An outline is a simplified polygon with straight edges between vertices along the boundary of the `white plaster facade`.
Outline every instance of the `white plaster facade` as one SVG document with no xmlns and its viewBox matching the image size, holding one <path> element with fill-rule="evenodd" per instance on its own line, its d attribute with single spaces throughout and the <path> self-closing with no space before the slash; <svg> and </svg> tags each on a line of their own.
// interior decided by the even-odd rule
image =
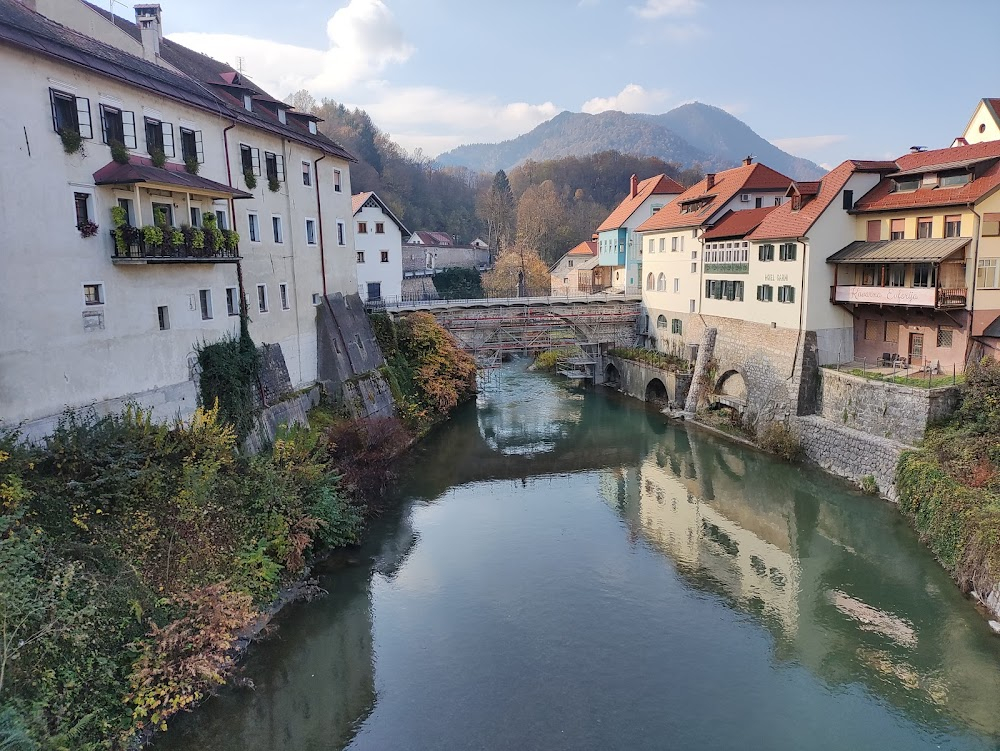
<svg viewBox="0 0 1000 751">
<path fill-rule="evenodd" d="M 280 343 L 294 387 L 314 382 L 317 374 L 315 306 L 324 292 L 356 290 L 348 161 L 301 142 L 227 117 L 225 108 L 194 105 L 125 80 L 0 42 L 0 87 L 6 104 L 0 111 L 0 131 L 10 135 L 0 156 L 0 219 L 6 231 L 0 254 L 9 292 L 0 302 L 0 420 L 9 425 L 23 423 L 26 437 L 44 436 L 64 409 L 93 405 L 99 412 L 116 409 L 128 398 L 153 408 L 155 419 L 186 418 L 197 406 L 193 376 L 194 348 L 237 329 L 239 317 L 227 311 L 227 291 L 241 286 L 236 262 L 116 262 L 110 209 L 127 199 L 132 225 L 152 225 L 153 203 L 170 206 L 173 226 L 192 223 L 209 212 L 219 212 L 226 227 L 239 231 L 242 278 L 255 343 Z M 110 148 L 102 140 L 100 108 L 103 103 L 134 114 L 136 143 L 132 155 L 146 156 L 144 116 L 171 124 L 176 146 L 168 162 L 182 164 L 179 132 L 182 127 L 199 133 L 199 177 L 246 191 L 239 162 L 241 142 L 260 150 L 260 172 L 265 172 L 264 152 L 284 156 L 284 178 L 273 193 L 264 174 L 249 198 L 228 201 L 226 193 L 156 184 L 96 185 L 94 174 L 111 162 Z M 84 138 L 82 151 L 68 156 L 54 127 L 50 88 L 89 101 L 93 138 Z M 133 55 L 137 43 L 77 0 L 59 0 L 60 22 L 79 22 L 83 33 L 98 27 L 102 39 Z M 90 220 L 100 226 L 96 235 L 85 239 L 77 229 L 76 194 L 84 195 Z M 100 300 L 86 300 L 84 285 L 100 285 Z M 250 240 L 249 215 L 258 216 L 258 242 Z M 342 191 L 334 191 L 333 169 L 341 171 Z M 309 163 L 310 185 L 305 185 L 299 164 Z"/>
<path fill-rule="evenodd" d="M 381 299 L 398 299 L 401 295 L 401 288 L 403 276 L 403 261 L 402 238 L 409 234 L 407 230 L 375 194 L 371 193 L 355 197 L 357 208 L 353 215 L 355 235 L 355 249 L 358 292 L 364 300 Z"/>
</svg>

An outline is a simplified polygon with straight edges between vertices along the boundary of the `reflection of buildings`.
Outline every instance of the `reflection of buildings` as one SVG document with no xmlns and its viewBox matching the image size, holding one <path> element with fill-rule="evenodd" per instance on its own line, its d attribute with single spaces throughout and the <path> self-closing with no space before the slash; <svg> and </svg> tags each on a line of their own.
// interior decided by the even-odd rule
<svg viewBox="0 0 1000 751">
<path fill-rule="evenodd" d="M 682 430 L 671 430 L 637 468 L 607 470 L 601 475 L 601 492 L 628 524 L 630 532 L 670 558 L 681 575 L 698 588 L 717 593 L 736 608 L 752 615 L 772 633 L 776 658 L 803 665 L 829 683 L 839 685 L 858 683 L 913 715 L 918 722 L 933 726 L 942 724 L 942 711 L 992 735 L 1000 734 L 995 698 L 1000 692 L 995 652 L 983 630 L 975 627 L 976 614 L 966 611 L 945 575 L 914 544 L 909 530 L 893 523 L 892 511 L 866 499 L 814 484 L 821 476 L 802 473 L 756 454 L 708 440 Z"/>
</svg>

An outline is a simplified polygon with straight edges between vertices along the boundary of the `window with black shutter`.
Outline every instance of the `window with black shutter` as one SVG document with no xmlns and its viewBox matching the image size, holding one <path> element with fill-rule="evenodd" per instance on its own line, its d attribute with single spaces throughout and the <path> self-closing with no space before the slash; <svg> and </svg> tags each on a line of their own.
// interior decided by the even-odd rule
<svg viewBox="0 0 1000 751">
<path fill-rule="evenodd" d="M 158 120 L 152 119 L 148 117 L 144 119 L 147 153 L 151 155 L 158 151 L 166 153 L 164 149 L 163 124 Z"/>
<path fill-rule="evenodd" d="M 74 197 L 76 220 L 76 226 L 79 227 L 90 222 L 89 211 L 89 193 L 75 192 Z"/>
<path fill-rule="evenodd" d="M 273 153 L 265 152 L 265 162 L 266 174 L 269 182 L 278 182 L 278 175 L 277 156 Z"/>
<path fill-rule="evenodd" d="M 774 248 L 773 244 L 762 244 L 759 248 L 759 261 L 774 261 Z"/>
<path fill-rule="evenodd" d="M 194 160 L 200 163 L 204 163 L 204 157 L 202 145 L 202 132 L 182 127 L 180 132 L 182 159 L 186 162 Z"/>
<path fill-rule="evenodd" d="M 252 148 L 242 143 L 240 147 L 241 153 L 241 163 L 244 173 L 251 172 L 253 171 L 253 167 Z"/>
<path fill-rule="evenodd" d="M 843 199 L 842 208 L 845 210 L 851 210 L 853 207 L 853 190 L 844 190 L 842 195 Z"/>
</svg>

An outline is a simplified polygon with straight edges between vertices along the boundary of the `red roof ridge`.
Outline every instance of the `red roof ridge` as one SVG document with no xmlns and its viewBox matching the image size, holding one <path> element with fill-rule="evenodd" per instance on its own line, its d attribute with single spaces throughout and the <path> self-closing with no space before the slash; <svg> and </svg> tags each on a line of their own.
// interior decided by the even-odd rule
<svg viewBox="0 0 1000 751">
<path fill-rule="evenodd" d="M 780 207 L 772 206 L 741 210 L 730 210 L 708 230 L 702 235 L 702 239 L 709 240 L 737 238 L 742 238 L 751 232 L 763 222 L 769 214 Z"/>
<path fill-rule="evenodd" d="M 597 233 L 621 228 L 640 206 L 650 197 L 654 195 L 681 195 L 684 191 L 684 187 L 663 173 L 646 179 L 638 183 L 635 196 L 629 195 L 613 210 L 597 229 Z"/>
</svg>

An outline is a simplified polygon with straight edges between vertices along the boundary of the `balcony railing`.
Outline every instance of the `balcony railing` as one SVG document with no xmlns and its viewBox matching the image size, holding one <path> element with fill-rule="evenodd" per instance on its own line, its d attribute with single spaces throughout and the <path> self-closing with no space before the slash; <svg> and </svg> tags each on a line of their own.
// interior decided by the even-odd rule
<svg viewBox="0 0 1000 751">
<path fill-rule="evenodd" d="M 965 308 L 967 301 L 967 288 L 901 287 L 891 287 L 851 285 L 831 286 L 831 302 L 840 303 L 889 305 L 943 309 Z"/>
<path fill-rule="evenodd" d="M 142 228 L 126 226 L 111 231 L 113 247 L 112 261 L 117 262 L 192 263 L 217 263 L 234 262 L 239 260 L 239 252 L 234 243 L 230 242 L 228 233 L 222 229 L 224 242 L 217 248 L 209 234 L 203 232 L 199 238 L 192 232 L 182 232 L 180 243 L 174 243 L 175 237 L 171 228 L 163 228 L 164 241 L 157 243 L 147 242 Z"/>
</svg>

